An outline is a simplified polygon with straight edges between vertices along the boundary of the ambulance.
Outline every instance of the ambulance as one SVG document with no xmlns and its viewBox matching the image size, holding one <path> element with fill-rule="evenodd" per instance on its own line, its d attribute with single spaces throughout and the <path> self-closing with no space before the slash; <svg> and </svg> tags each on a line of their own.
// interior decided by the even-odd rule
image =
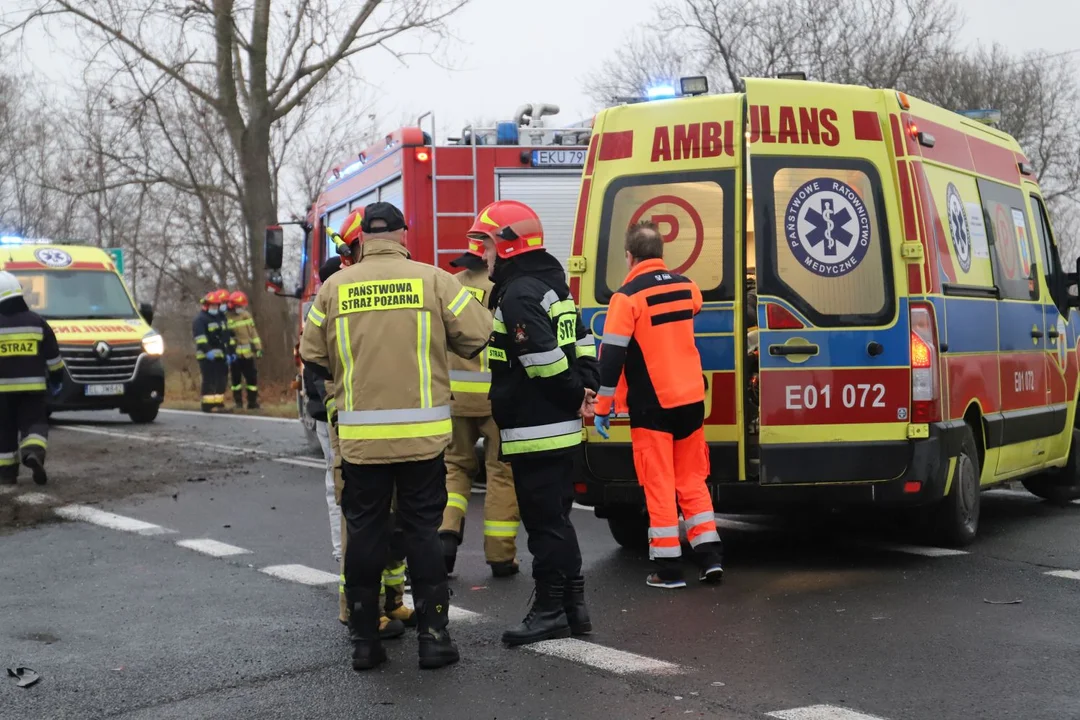
<svg viewBox="0 0 1080 720">
<path fill-rule="evenodd" d="M 0 237 L 0 268 L 17 276 L 24 289 L 24 296 L 31 309 L 46 319 L 56 335 L 66 370 L 61 392 L 49 399 L 49 411 L 84 410 L 119 410 L 136 423 L 153 423 L 164 397 L 164 342 L 161 335 L 151 327 L 153 312 L 148 303 L 137 306 L 110 254 L 96 247 L 52 243 L 46 240 L 27 240 L 15 237 Z"/>
<path fill-rule="evenodd" d="M 964 546 L 977 536 L 981 490 L 1018 480 L 1034 494 L 1058 503 L 1080 498 L 1077 452 L 1077 297 L 1070 292 L 1078 273 L 1063 271 L 1048 210 L 1029 161 L 1015 140 L 991 126 L 895 91 L 782 79 L 747 79 L 744 93 L 708 96 L 694 78 L 684 96 L 609 108 L 596 117 L 584 172 L 569 268 L 573 293 L 594 333 L 602 341 L 607 303 L 626 275 L 623 242 L 628 225 L 648 219 L 660 226 L 668 267 L 697 281 L 707 302 L 693 322 L 703 366 L 714 506 L 723 511 L 811 506 L 912 508 L 940 542 Z M 577 485 L 577 502 L 594 507 L 621 544 L 641 544 L 647 524 L 625 419 L 615 418 L 608 442 L 587 427 L 584 481 Z"/>
</svg>

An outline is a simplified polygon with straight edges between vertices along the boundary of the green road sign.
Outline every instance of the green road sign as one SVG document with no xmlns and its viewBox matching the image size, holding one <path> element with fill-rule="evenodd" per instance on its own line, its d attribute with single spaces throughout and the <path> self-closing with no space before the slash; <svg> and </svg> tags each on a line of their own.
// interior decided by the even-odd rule
<svg viewBox="0 0 1080 720">
<path fill-rule="evenodd" d="M 114 263 L 119 273 L 123 276 L 124 270 L 124 256 L 122 248 L 104 248 L 105 252 L 111 255 Z"/>
</svg>

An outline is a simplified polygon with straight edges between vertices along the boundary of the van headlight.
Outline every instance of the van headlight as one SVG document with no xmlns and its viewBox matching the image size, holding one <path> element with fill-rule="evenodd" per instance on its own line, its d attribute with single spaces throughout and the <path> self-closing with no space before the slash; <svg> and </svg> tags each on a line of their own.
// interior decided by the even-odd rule
<svg viewBox="0 0 1080 720">
<path fill-rule="evenodd" d="M 147 354 L 153 356 L 161 356 L 164 352 L 164 341 L 162 335 L 155 332 L 145 336 L 142 340 L 142 347 Z"/>
</svg>

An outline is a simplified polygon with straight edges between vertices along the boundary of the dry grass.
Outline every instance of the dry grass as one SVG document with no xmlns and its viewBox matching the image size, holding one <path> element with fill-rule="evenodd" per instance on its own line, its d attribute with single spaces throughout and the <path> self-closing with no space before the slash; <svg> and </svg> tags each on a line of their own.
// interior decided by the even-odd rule
<svg viewBox="0 0 1080 720">
<path fill-rule="evenodd" d="M 165 408 L 185 410 L 200 410 L 200 379 L 198 374 L 192 374 L 185 370 L 173 371 L 166 374 Z M 241 414 L 288 418 L 296 417 L 295 391 L 286 383 L 267 383 L 260 380 L 260 410 L 241 410 L 236 413 Z M 232 398 L 227 392 L 226 405 L 232 408 Z"/>
</svg>

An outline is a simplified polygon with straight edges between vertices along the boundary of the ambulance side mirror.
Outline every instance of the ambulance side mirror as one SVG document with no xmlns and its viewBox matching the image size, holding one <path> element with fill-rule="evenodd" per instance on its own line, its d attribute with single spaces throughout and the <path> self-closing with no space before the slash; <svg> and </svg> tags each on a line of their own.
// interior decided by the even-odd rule
<svg viewBox="0 0 1080 720">
<path fill-rule="evenodd" d="M 1075 271 L 1071 273 L 1065 273 L 1065 282 L 1067 293 L 1067 303 L 1069 307 L 1073 307 L 1080 308 L 1080 258 L 1077 257 Z"/>
<path fill-rule="evenodd" d="M 265 237 L 264 248 L 265 268 L 269 270 L 280 270 L 283 264 L 283 249 L 284 245 L 283 234 L 283 228 L 279 225 L 267 227 Z"/>
<path fill-rule="evenodd" d="M 154 313 L 152 305 L 144 302 L 139 304 L 139 313 L 146 323 L 152 325 L 154 317 Z"/>
</svg>

